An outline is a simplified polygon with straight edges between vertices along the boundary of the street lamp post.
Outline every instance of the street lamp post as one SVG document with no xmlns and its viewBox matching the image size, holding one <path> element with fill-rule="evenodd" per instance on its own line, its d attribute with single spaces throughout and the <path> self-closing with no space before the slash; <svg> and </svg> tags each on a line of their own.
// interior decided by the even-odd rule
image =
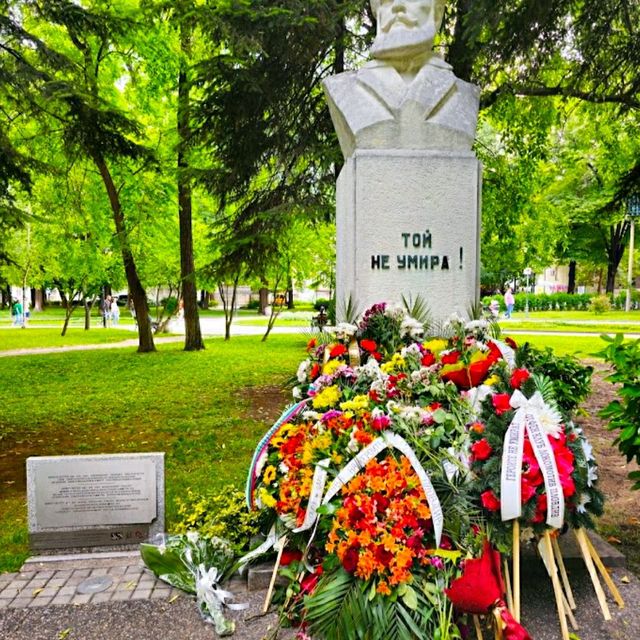
<svg viewBox="0 0 640 640">
<path fill-rule="evenodd" d="M 529 316 L 529 289 L 530 285 L 529 283 L 529 279 L 532 274 L 532 269 L 528 267 L 524 269 L 523 273 L 526 277 L 525 305 L 525 317 L 528 318 Z"/>
<path fill-rule="evenodd" d="M 635 226 L 635 218 L 640 216 L 640 196 L 634 195 L 629 198 L 627 202 L 627 213 L 630 219 L 630 234 L 629 249 L 628 272 L 628 284 L 626 297 L 625 310 L 626 312 L 630 312 L 631 306 L 634 254 Z"/>
</svg>

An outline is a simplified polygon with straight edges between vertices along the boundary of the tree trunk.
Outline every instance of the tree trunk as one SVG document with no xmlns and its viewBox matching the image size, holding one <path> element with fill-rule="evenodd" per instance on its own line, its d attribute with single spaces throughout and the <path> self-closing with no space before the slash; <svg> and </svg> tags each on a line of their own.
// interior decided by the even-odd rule
<svg viewBox="0 0 640 640">
<path fill-rule="evenodd" d="M 626 246 L 626 237 L 630 227 L 629 222 L 625 220 L 609 227 L 609 236 L 608 245 L 606 249 L 608 260 L 607 267 L 606 292 L 612 294 L 614 293 L 617 271 Z"/>
<path fill-rule="evenodd" d="M 93 159 L 100 173 L 109 198 L 119 242 L 129 290 L 132 298 L 136 314 L 139 336 L 138 353 L 155 351 L 148 305 L 145 291 L 140 280 L 132 251 L 130 247 L 124 218 L 118 193 L 107 165 L 103 157 L 98 154 L 94 154 Z"/>
<path fill-rule="evenodd" d="M 190 92 L 187 67 L 191 52 L 191 38 L 190 27 L 182 21 L 180 26 L 181 56 L 178 87 L 178 110 L 177 117 L 178 139 L 178 195 L 182 292 L 185 329 L 185 351 L 200 350 L 204 349 L 198 312 L 196 280 L 193 250 L 192 221 L 192 199 L 191 178 L 187 175 L 188 163 L 186 147 L 190 137 Z"/>
<path fill-rule="evenodd" d="M 72 315 L 76 307 L 71 301 L 66 307 L 64 324 L 61 333 L 61 335 L 63 338 L 66 334 L 69 322 Z"/>
<path fill-rule="evenodd" d="M 84 330 L 89 330 L 91 322 L 91 316 L 92 302 L 85 297 L 83 301 L 84 307 Z"/>
<path fill-rule="evenodd" d="M 577 264 L 575 260 L 571 260 L 569 264 L 568 288 L 567 290 L 569 294 L 574 294 L 576 289 L 576 272 Z"/>
<path fill-rule="evenodd" d="M 40 312 L 44 310 L 45 300 L 45 291 L 42 287 L 35 290 L 34 310 Z"/>
<path fill-rule="evenodd" d="M 218 290 L 223 306 L 225 317 L 225 341 L 229 341 L 231 336 L 230 331 L 235 310 L 237 288 L 240 276 L 238 273 L 234 279 L 232 289 L 231 300 L 229 300 L 229 287 L 223 283 L 218 283 Z"/>
<path fill-rule="evenodd" d="M 269 291 L 267 287 L 261 287 L 259 290 L 259 315 L 266 315 L 266 308 L 268 307 Z"/>
<path fill-rule="evenodd" d="M 209 295 L 208 291 L 204 290 L 201 291 L 200 300 L 200 305 L 203 310 L 209 308 Z"/>
<path fill-rule="evenodd" d="M 294 304 L 294 292 L 292 279 L 289 274 L 287 281 L 287 307 L 289 310 L 293 310 L 295 305 Z"/>
</svg>

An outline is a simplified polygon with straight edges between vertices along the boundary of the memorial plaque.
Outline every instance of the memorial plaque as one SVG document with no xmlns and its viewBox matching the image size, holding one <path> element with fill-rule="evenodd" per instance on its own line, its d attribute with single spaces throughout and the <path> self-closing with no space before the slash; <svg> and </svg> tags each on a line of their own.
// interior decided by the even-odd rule
<svg viewBox="0 0 640 640">
<path fill-rule="evenodd" d="M 27 461 L 29 528 L 32 548 L 103 546 L 136 543 L 147 540 L 164 530 L 164 453 L 86 456 L 31 457 Z"/>
</svg>

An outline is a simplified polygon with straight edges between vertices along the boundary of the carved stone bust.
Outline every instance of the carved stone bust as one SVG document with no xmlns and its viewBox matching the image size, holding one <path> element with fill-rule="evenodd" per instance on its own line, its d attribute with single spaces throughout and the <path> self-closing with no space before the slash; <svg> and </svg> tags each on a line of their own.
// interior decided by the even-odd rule
<svg viewBox="0 0 640 640">
<path fill-rule="evenodd" d="M 350 157 L 356 149 L 429 149 L 470 150 L 475 137 L 480 89 L 455 77 L 450 66 L 433 52 L 433 41 L 443 19 L 445 0 L 371 0 L 371 6 L 377 17 L 377 35 L 370 51 L 372 59 L 359 70 L 342 73 L 327 79 L 324 86 L 332 118 L 345 159 Z"/>
</svg>

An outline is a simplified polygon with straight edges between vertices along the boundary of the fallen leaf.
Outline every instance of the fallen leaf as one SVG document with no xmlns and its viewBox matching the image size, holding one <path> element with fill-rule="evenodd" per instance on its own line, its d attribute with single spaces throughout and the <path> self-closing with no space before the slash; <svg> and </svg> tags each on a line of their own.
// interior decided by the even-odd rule
<svg viewBox="0 0 640 640">
<path fill-rule="evenodd" d="M 68 628 L 59 632 L 57 636 L 58 640 L 64 640 L 68 637 L 72 630 L 72 628 Z"/>
<path fill-rule="evenodd" d="M 130 581 L 125 584 L 127 590 L 133 590 L 135 589 L 137 585 L 137 581 L 133 580 Z"/>
<path fill-rule="evenodd" d="M 622 541 L 619 539 L 613 536 L 609 536 L 607 539 L 607 541 L 613 544 L 622 544 Z"/>
<path fill-rule="evenodd" d="M 32 595 L 35 596 L 36 596 L 45 589 L 41 588 L 37 588 L 32 591 Z"/>
<path fill-rule="evenodd" d="M 179 594 L 175 594 L 175 595 L 171 597 L 168 601 L 170 604 L 177 600 L 179 598 Z"/>
<path fill-rule="evenodd" d="M 625 584 L 629 584 L 630 582 L 630 578 L 626 575 L 621 578 L 621 582 Z"/>
</svg>

